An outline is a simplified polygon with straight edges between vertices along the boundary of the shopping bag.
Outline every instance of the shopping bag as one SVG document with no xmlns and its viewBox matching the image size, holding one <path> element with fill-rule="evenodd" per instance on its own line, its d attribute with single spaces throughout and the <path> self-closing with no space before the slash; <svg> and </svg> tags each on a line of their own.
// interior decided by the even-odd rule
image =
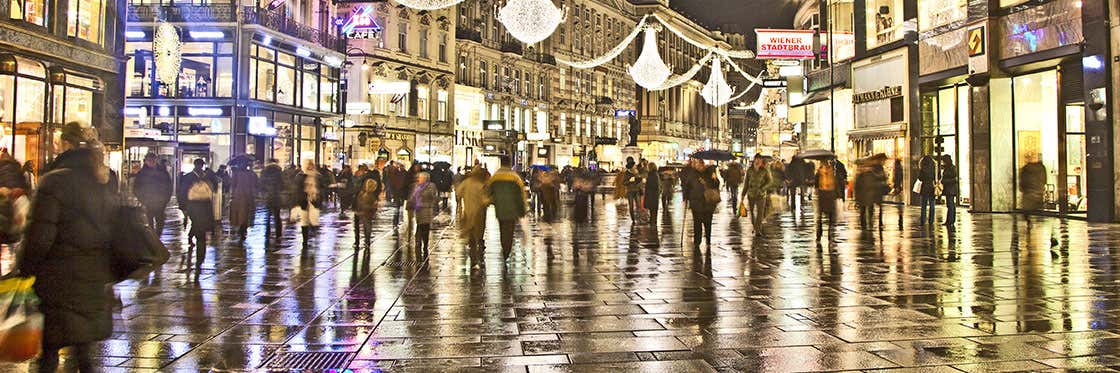
<svg viewBox="0 0 1120 373">
<path fill-rule="evenodd" d="M 780 195 L 776 194 L 769 195 L 770 214 L 777 214 L 786 211 L 787 208 L 786 203 L 786 198 Z"/>
<path fill-rule="evenodd" d="M 38 311 L 38 299 L 35 295 L 32 287 L 35 277 L 10 277 L 0 281 L 0 361 L 11 362 L 21 362 L 29 360 L 37 356 L 41 351 L 43 327 L 43 316 Z"/>
<path fill-rule="evenodd" d="M 912 187 L 912 192 L 916 194 L 921 194 L 922 187 L 923 183 L 920 179 L 915 182 L 913 189 Z"/>
<path fill-rule="evenodd" d="M 747 217 L 748 215 L 748 209 L 745 201 L 740 201 L 738 212 L 739 217 Z"/>
</svg>

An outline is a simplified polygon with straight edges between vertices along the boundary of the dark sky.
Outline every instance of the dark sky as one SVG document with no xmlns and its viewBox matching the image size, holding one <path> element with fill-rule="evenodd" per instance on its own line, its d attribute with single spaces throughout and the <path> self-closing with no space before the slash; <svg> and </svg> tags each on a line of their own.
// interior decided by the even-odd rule
<svg viewBox="0 0 1120 373">
<path fill-rule="evenodd" d="M 723 30 L 734 32 L 741 32 L 747 35 L 749 41 L 753 46 L 754 40 L 754 28 L 790 28 L 799 3 L 803 0 L 670 0 L 671 7 L 681 11 L 710 28 L 719 28 L 727 24 L 737 25 L 740 30 Z"/>
</svg>

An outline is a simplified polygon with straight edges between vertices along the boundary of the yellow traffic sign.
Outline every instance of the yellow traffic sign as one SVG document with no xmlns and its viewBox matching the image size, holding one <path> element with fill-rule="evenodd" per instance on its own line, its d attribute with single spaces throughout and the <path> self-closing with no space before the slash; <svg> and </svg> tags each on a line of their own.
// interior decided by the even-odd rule
<svg viewBox="0 0 1120 373">
<path fill-rule="evenodd" d="M 985 54 L 985 39 L 984 26 L 980 26 L 968 30 L 968 40 L 969 56 L 977 56 Z"/>
</svg>

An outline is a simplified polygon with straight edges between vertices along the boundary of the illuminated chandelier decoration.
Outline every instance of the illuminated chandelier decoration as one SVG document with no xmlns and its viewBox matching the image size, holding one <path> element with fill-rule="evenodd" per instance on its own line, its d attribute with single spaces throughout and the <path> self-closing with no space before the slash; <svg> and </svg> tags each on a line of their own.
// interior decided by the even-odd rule
<svg viewBox="0 0 1120 373">
<path fill-rule="evenodd" d="M 730 101 L 733 90 L 727 83 L 725 79 L 721 64 L 721 58 L 716 57 L 712 61 L 711 71 L 709 80 L 700 92 L 701 95 L 708 104 L 715 106 L 722 106 Z"/>
<path fill-rule="evenodd" d="M 657 46 L 656 31 L 653 27 L 647 27 L 644 31 L 644 42 L 642 52 L 634 64 L 629 67 L 629 73 L 637 84 L 646 89 L 651 90 L 656 90 L 660 88 L 671 75 L 671 70 L 663 61 L 659 54 Z"/>
<path fill-rule="evenodd" d="M 166 22 L 162 22 L 157 26 L 153 40 L 153 47 L 156 78 L 161 82 L 165 84 L 174 85 L 180 73 L 182 56 L 180 37 L 178 32 L 174 26 Z"/>
<path fill-rule="evenodd" d="M 417 10 L 435 10 L 453 6 L 465 0 L 396 0 L 400 5 Z"/>
<path fill-rule="evenodd" d="M 565 9 L 558 8 L 549 0 L 511 0 L 499 10 L 497 18 L 506 28 L 509 33 L 517 39 L 527 44 L 537 43 L 549 37 L 565 19 Z"/>
</svg>

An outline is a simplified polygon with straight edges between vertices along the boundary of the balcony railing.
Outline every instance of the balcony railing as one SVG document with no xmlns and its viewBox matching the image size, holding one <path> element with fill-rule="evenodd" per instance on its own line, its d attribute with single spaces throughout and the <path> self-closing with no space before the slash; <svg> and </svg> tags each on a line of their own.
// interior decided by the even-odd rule
<svg viewBox="0 0 1120 373">
<path fill-rule="evenodd" d="M 456 39 L 469 40 L 474 41 L 480 43 L 482 42 L 482 36 L 480 31 L 470 29 L 458 28 L 456 30 Z"/>
<path fill-rule="evenodd" d="M 522 44 L 518 42 L 507 41 L 501 43 L 499 50 L 504 53 L 523 54 L 523 48 Z"/>
<path fill-rule="evenodd" d="M 527 51 L 524 53 L 524 57 L 528 59 L 536 62 L 541 63 L 552 65 L 556 65 L 556 59 L 553 55 L 545 53 L 539 53 Z"/>
<path fill-rule="evenodd" d="M 229 4 L 189 5 L 129 4 L 127 18 L 129 22 L 153 22 L 160 19 L 170 22 L 181 22 L 185 23 L 198 22 L 236 22 L 235 5 Z"/>
<path fill-rule="evenodd" d="M 332 32 L 316 29 L 303 24 L 278 12 L 248 6 L 242 7 L 241 18 L 242 23 L 260 25 L 303 40 L 337 51 L 343 51 L 345 47 L 342 38 Z"/>
</svg>

